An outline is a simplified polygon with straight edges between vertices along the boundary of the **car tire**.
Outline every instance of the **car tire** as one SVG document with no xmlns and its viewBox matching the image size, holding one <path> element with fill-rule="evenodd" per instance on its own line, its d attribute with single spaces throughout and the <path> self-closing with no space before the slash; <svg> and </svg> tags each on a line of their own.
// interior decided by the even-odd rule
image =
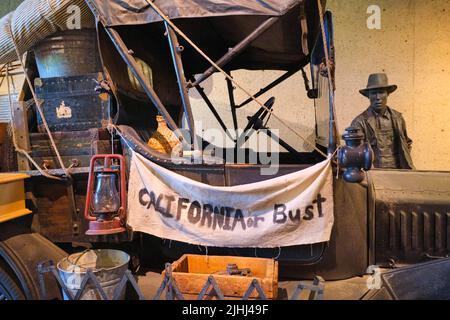
<svg viewBox="0 0 450 320">
<path fill-rule="evenodd" d="M 0 265 L 0 301 L 5 300 L 23 300 L 26 298 L 25 297 L 18 285 L 7 271 L 7 270 L 3 268 L 1 264 Z"/>
</svg>

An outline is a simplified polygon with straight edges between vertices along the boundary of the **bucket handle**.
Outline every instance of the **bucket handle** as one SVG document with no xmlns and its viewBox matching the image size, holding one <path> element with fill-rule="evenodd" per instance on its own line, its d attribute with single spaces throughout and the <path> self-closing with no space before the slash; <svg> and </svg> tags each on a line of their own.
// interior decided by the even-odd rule
<svg viewBox="0 0 450 320">
<path fill-rule="evenodd" d="M 90 268 L 83 267 L 83 266 L 78 264 L 79 259 L 87 253 L 94 250 L 90 249 L 85 249 L 85 250 L 81 252 L 79 256 L 78 256 L 74 262 L 70 260 L 70 255 L 66 258 L 69 263 L 74 266 L 78 267 L 87 271 Z M 92 271 L 98 272 L 103 270 L 103 268 L 101 269 L 96 269 Z"/>
</svg>

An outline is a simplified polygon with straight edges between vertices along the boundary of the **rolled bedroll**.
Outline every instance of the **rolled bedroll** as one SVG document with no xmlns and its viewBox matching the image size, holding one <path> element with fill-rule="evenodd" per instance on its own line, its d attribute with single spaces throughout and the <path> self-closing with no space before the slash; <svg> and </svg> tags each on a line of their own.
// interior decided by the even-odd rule
<svg viewBox="0 0 450 320">
<path fill-rule="evenodd" d="M 49 36 L 57 32 L 80 28 L 95 28 L 95 20 L 84 0 L 27 0 L 19 5 L 17 9 L 0 19 L 0 65 L 18 60 L 15 45 L 21 55 L 32 48 L 38 43 Z"/>
</svg>

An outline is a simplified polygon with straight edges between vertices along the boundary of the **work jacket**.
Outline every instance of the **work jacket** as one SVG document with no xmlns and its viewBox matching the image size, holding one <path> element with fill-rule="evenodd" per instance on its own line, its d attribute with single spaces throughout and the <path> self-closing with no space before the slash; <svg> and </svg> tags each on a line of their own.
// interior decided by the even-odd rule
<svg viewBox="0 0 450 320">
<path fill-rule="evenodd" d="M 394 137 L 394 142 L 398 152 L 399 158 L 399 164 L 401 169 L 415 169 L 411 156 L 411 152 L 412 140 L 408 137 L 406 129 L 406 124 L 402 114 L 388 107 L 386 111 L 390 113 L 393 125 Z M 369 143 L 373 148 L 377 148 L 377 138 L 375 133 L 376 121 L 374 111 L 369 107 L 368 109 L 354 119 L 352 123 L 352 127 L 360 128 L 365 135 L 365 141 Z"/>
</svg>

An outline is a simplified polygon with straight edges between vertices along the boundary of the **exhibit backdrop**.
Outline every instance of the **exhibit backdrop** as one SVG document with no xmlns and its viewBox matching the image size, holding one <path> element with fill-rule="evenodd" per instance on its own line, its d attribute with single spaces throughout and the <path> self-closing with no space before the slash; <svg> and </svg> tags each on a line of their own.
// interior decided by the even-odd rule
<svg viewBox="0 0 450 320">
<path fill-rule="evenodd" d="M 398 90 L 389 97 L 388 104 L 404 115 L 410 137 L 414 140 L 412 154 L 416 167 L 421 170 L 439 170 L 450 171 L 450 130 L 447 125 L 450 121 L 450 25 L 450 3 L 445 0 L 426 1 L 412 0 L 327 0 L 327 8 L 333 12 L 335 29 L 336 73 L 336 106 L 339 130 L 341 135 L 356 116 L 369 106 L 368 100 L 359 93 L 359 89 L 366 87 L 368 75 L 372 73 L 387 72 L 391 82 L 398 85 Z M 302 76 L 298 73 L 278 87 L 262 96 L 260 100 L 265 101 L 272 96 L 276 97 L 274 113 L 309 140 L 314 143 L 314 103 L 306 97 Z M 232 127 L 232 119 L 230 110 L 226 84 L 223 76 L 217 73 L 207 85 L 208 90 L 226 124 Z M 233 73 L 234 78 L 252 92 L 256 92 L 270 82 L 280 76 L 283 72 L 271 71 L 258 72 L 238 71 Z M 298 150 L 308 150 L 307 146 L 287 129 L 281 126 L 273 117 L 268 124 L 270 128 L 280 128 L 280 136 Z M 192 103 L 196 119 L 204 119 L 204 123 L 215 124 L 215 120 L 205 104 L 194 94 Z M 252 115 L 258 110 L 259 106 L 255 104 L 251 104 L 238 110 L 241 126 L 245 127 L 247 116 Z M 239 103 L 247 98 L 241 91 L 235 89 L 236 99 Z M 379 11 L 379 25 L 373 20 Z"/>
</svg>

